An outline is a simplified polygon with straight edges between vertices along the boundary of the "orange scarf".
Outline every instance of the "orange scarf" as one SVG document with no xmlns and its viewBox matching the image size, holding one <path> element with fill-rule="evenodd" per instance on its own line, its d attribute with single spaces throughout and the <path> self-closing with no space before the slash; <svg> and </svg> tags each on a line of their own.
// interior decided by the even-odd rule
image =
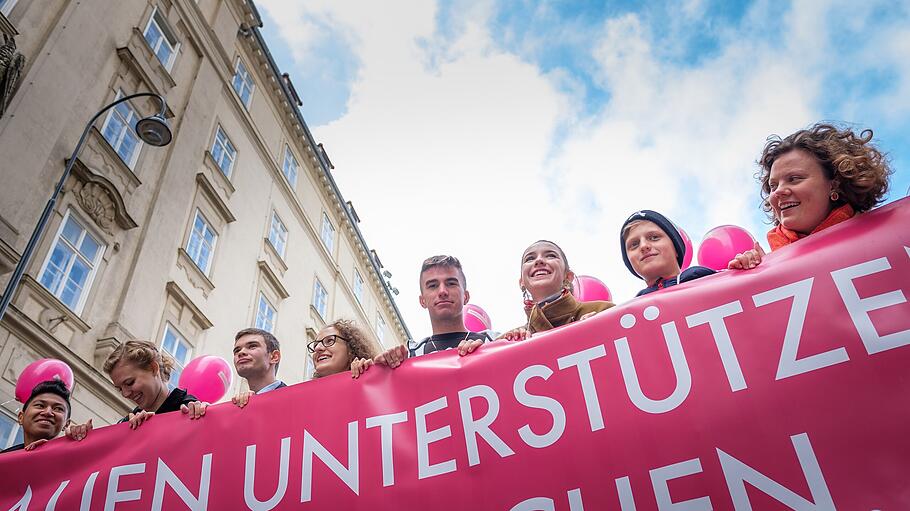
<svg viewBox="0 0 910 511">
<path fill-rule="evenodd" d="M 852 207 L 848 204 L 845 204 L 832 210 L 826 218 L 814 229 L 808 234 L 798 233 L 786 228 L 779 224 L 773 229 L 767 233 L 767 238 L 772 250 L 776 250 L 799 240 L 809 235 L 813 234 L 840 223 L 853 217 L 855 213 Z"/>
</svg>

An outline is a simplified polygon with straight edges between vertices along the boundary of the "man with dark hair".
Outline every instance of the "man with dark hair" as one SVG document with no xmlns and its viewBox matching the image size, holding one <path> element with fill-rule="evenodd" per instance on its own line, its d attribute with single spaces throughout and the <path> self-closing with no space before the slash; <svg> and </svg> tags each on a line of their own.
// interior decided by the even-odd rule
<svg viewBox="0 0 910 511">
<path fill-rule="evenodd" d="M 71 412 L 70 399 L 70 393 L 64 384 L 58 380 L 40 382 L 33 389 L 18 415 L 18 421 L 23 431 L 23 443 L 12 446 L 2 451 L 4 453 L 23 449 L 29 451 L 36 448 L 59 435 L 61 431 L 69 420 Z M 70 437 L 80 441 L 91 429 L 91 420 L 84 425 L 79 425 L 79 433 L 70 432 Z"/>
<path fill-rule="evenodd" d="M 250 388 L 250 392 L 243 392 L 232 398 L 232 402 L 242 408 L 246 405 L 253 394 L 261 394 L 287 386 L 282 381 L 277 379 L 277 372 L 281 357 L 279 341 L 270 332 L 256 328 L 247 328 L 236 333 L 233 351 L 234 364 L 238 375 L 246 379 Z"/>
<path fill-rule="evenodd" d="M 409 351 L 411 356 L 431 353 L 436 351 L 458 347 L 460 355 L 470 353 L 490 337 L 483 333 L 468 332 L 464 325 L 463 309 L 470 299 L 470 294 L 466 287 L 466 279 L 460 262 L 457 258 L 447 255 L 429 257 L 422 264 L 420 276 L 420 290 L 419 303 L 428 311 L 432 329 L 432 335 L 424 339 Z"/>
</svg>

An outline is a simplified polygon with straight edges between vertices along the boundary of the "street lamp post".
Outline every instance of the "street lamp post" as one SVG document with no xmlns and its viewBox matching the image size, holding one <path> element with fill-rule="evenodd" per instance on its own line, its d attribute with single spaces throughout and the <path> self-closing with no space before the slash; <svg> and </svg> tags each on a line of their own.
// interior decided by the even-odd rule
<svg viewBox="0 0 910 511">
<path fill-rule="evenodd" d="M 47 203 L 26 247 L 8 283 L 0 301 L 0 322 L 2 320 L 25 270 L 49 220 L 59 196 L 71 172 L 73 166 L 86 141 L 91 128 L 99 117 L 109 109 L 123 102 L 140 97 L 155 97 L 160 104 L 160 111 L 155 115 L 141 119 L 136 124 L 135 130 L 140 139 L 147 144 L 158 147 L 169 144 L 172 139 L 172 134 L 164 116 L 166 111 L 166 103 L 164 97 L 153 93 L 145 92 L 130 95 L 120 98 L 107 105 L 95 114 L 88 122 L 75 149 L 66 164 L 65 169 L 51 197 Z"/>
</svg>

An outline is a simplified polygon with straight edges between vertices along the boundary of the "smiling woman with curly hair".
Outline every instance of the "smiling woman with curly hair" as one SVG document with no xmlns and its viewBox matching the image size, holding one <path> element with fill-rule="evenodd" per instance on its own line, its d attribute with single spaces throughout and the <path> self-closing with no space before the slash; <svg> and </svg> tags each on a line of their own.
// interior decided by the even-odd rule
<svg viewBox="0 0 910 511">
<path fill-rule="evenodd" d="M 885 155 L 871 143 L 873 135 L 872 130 L 866 129 L 857 134 L 852 128 L 819 123 L 807 129 L 800 130 L 782 139 L 776 135 L 769 137 L 759 161 L 761 168 L 758 175 L 762 187 L 763 209 L 767 212 L 776 226 L 766 235 L 772 250 L 778 249 L 851 218 L 856 214 L 870 210 L 882 201 L 888 188 L 890 176 L 893 172 Z M 760 263 L 763 252 L 757 243 L 755 248 L 735 257 L 727 267 L 735 269 L 749 269 Z"/>
<path fill-rule="evenodd" d="M 315 366 L 314 379 L 350 370 L 353 362 L 372 359 L 376 354 L 376 348 L 366 333 L 351 320 L 337 320 L 322 328 L 317 335 L 315 340 L 309 343 L 307 347 Z"/>
</svg>

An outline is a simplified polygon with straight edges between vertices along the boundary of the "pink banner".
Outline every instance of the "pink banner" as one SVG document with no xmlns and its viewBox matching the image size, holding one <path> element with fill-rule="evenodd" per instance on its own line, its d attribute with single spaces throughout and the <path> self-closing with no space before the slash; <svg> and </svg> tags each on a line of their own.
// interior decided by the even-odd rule
<svg viewBox="0 0 910 511">
<path fill-rule="evenodd" d="M 406 509 L 573 510 L 910 510 L 910 384 L 910 201 L 905 199 L 835 227 L 770 255 L 759 268 L 746 272 L 725 272 L 625 303 L 588 320 L 520 342 L 491 344 L 462 359 L 451 351 L 415 358 L 394 371 L 374 367 L 356 382 L 344 374 L 255 397 L 245 410 L 226 403 L 210 408 L 205 419 L 191 422 L 177 413 L 157 417 L 134 432 L 123 425 L 96 430 L 81 444 L 60 438 L 34 451 L 0 455 L 0 509 L 35 510 L 325 509 L 394 510 Z"/>
</svg>

